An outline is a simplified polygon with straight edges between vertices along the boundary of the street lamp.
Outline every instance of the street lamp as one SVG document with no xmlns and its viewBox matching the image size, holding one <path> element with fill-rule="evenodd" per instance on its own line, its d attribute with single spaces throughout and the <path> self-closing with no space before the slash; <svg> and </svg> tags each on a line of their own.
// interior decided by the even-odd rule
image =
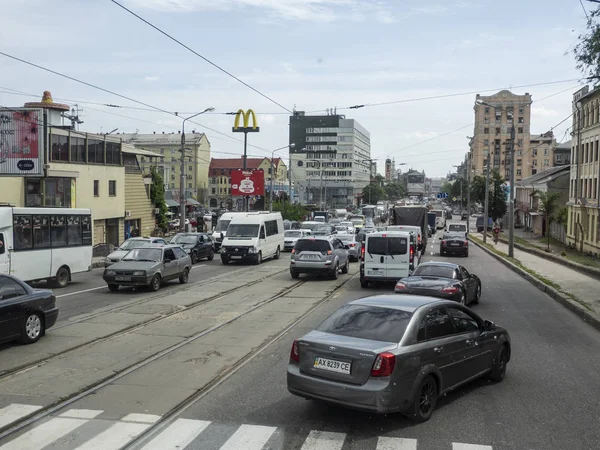
<svg viewBox="0 0 600 450">
<path fill-rule="evenodd" d="M 212 107 L 208 107 L 203 111 L 195 114 L 184 119 L 182 123 L 181 142 L 181 146 L 180 153 L 181 151 L 180 182 L 180 232 L 183 232 L 185 229 L 185 212 L 186 200 L 185 191 L 186 193 L 185 184 L 185 123 L 189 120 L 204 113 L 211 112 L 216 109 Z"/>
<path fill-rule="evenodd" d="M 272 212 L 273 198 L 273 191 L 274 169 L 274 156 L 275 152 L 288 148 L 288 149 L 292 149 L 295 148 L 295 143 L 291 143 L 293 144 L 283 146 L 272 151 L 271 162 L 270 186 L 270 212 Z M 291 197 L 291 190 L 290 192 L 290 199 Z"/>
</svg>

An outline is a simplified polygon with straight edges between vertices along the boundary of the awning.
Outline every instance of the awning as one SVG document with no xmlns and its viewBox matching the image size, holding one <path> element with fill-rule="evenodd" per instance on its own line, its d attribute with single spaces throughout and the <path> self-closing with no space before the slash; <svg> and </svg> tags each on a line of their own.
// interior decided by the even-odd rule
<svg viewBox="0 0 600 450">
<path fill-rule="evenodd" d="M 124 153 L 133 154 L 150 157 L 155 157 L 157 158 L 162 156 L 164 156 L 157 153 L 147 150 L 139 148 L 137 148 L 133 146 L 125 144 L 123 144 L 121 150 Z"/>
<path fill-rule="evenodd" d="M 168 207 L 178 207 L 180 204 L 174 200 L 170 199 L 165 199 L 165 202 Z"/>
<path fill-rule="evenodd" d="M 186 204 L 189 205 L 195 206 L 200 204 L 199 202 L 192 198 L 187 198 L 186 200 Z"/>
<path fill-rule="evenodd" d="M 543 213 L 539 212 L 529 212 L 529 215 L 532 216 L 540 216 L 544 215 Z"/>
</svg>

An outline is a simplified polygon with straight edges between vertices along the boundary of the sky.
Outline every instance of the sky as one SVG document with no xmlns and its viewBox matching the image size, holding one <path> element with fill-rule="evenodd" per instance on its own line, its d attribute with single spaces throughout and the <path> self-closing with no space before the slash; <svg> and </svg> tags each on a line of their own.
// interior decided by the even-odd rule
<svg viewBox="0 0 600 450">
<path fill-rule="evenodd" d="M 248 156 L 271 156 L 273 150 L 288 145 L 289 110 L 326 112 L 329 108 L 356 120 L 371 133 L 371 154 L 381 173 L 387 157 L 432 177 L 444 176 L 463 161 L 473 129 L 473 107 L 476 92 L 488 96 L 506 87 L 516 94 L 532 94 L 532 135 L 553 130 L 559 143 L 569 139 L 570 120 L 553 128 L 571 114 L 571 96 L 584 82 L 571 53 L 579 34 L 585 30 L 586 16 L 579 0 L 291 0 L 118 0 L 126 7 L 261 93 L 254 91 L 157 31 L 109 0 L 0 0 L 0 51 L 128 98 L 126 99 L 0 55 L 0 106 L 18 106 L 41 97 L 44 90 L 51 91 L 55 101 L 80 106 L 81 132 L 177 132 L 181 127 L 181 118 L 130 101 L 135 100 L 182 117 L 213 107 L 216 111 L 196 118 L 185 128 L 207 133 L 214 157 L 234 157 L 243 154 L 242 136 L 231 132 L 234 117 L 224 113 L 250 108 L 257 112 L 261 132 L 249 135 Z M 596 5 L 582 1 L 588 12 Z M 286 158 L 286 148 L 274 154 Z M 359 109 L 347 109 L 354 105 L 368 105 Z"/>
</svg>

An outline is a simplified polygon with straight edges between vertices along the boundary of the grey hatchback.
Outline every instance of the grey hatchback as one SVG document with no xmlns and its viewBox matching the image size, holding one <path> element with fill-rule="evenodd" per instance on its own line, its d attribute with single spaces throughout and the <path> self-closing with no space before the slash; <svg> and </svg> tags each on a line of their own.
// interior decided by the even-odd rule
<svg viewBox="0 0 600 450">
<path fill-rule="evenodd" d="M 429 420 L 439 398 L 447 392 L 484 375 L 495 381 L 503 381 L 511 352 L 510 338 L 507 331 L 480 317 L 467 308 L 454 302 L 423 296 L 404 296 L 382 295 L 363 298 L 344 305 L 330 316 L 315 329 L 293 343 L 287 373 L 287 386 L 291 393 L 302 397 L 322 400 L 350 407 L 378 413 L 400 412 L 419 422 Z"/>
<path fill-rule="evenodd" d="M 176 245 L 167 245 L 159 247 L 144 247 L 132 249 L 123 257 L 121 261 L 112 265 L 104 271 L 103 278 L 111 291 L 117 291 L 120 286 L 147 286 L 153 291 L 157 291 L 164 282 L 178 278 L 183 285 L 188 282 L 189 274 L 192 265 L 190 256 L 180 247 Z"/>
<path fill-rule="evenodd" d="M 335 279 L 337 279 L 340 269 L 342 273 L 347 274 L 349 270 L 350 260 L 348 251 L 349 246 L 344 244 L 339 238 L 320 236 L 302 238 L 297 240 L 292 251 L 290 263 L 290 273 L 293 278 L 298 278 L 301 273 L 308 273 L 325 274 Z"/>
</svg>

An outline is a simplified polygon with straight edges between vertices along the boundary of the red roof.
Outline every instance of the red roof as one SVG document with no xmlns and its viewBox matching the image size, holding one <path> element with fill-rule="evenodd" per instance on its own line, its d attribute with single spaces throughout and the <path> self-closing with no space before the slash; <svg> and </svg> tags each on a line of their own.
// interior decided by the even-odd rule
<svg viewBox="0 0 600 450">
<path fill-rule="evenodd" d="M 209 166 L 209 170 L 218 169 L 243 169 L 243 158 L 241 157 L 239 158 L 228 158 L 224 159 L 212 158 Z M 258 169 L 258 167 L 266 158 L 247 158 L 247 169 Z"/>
</svg>

